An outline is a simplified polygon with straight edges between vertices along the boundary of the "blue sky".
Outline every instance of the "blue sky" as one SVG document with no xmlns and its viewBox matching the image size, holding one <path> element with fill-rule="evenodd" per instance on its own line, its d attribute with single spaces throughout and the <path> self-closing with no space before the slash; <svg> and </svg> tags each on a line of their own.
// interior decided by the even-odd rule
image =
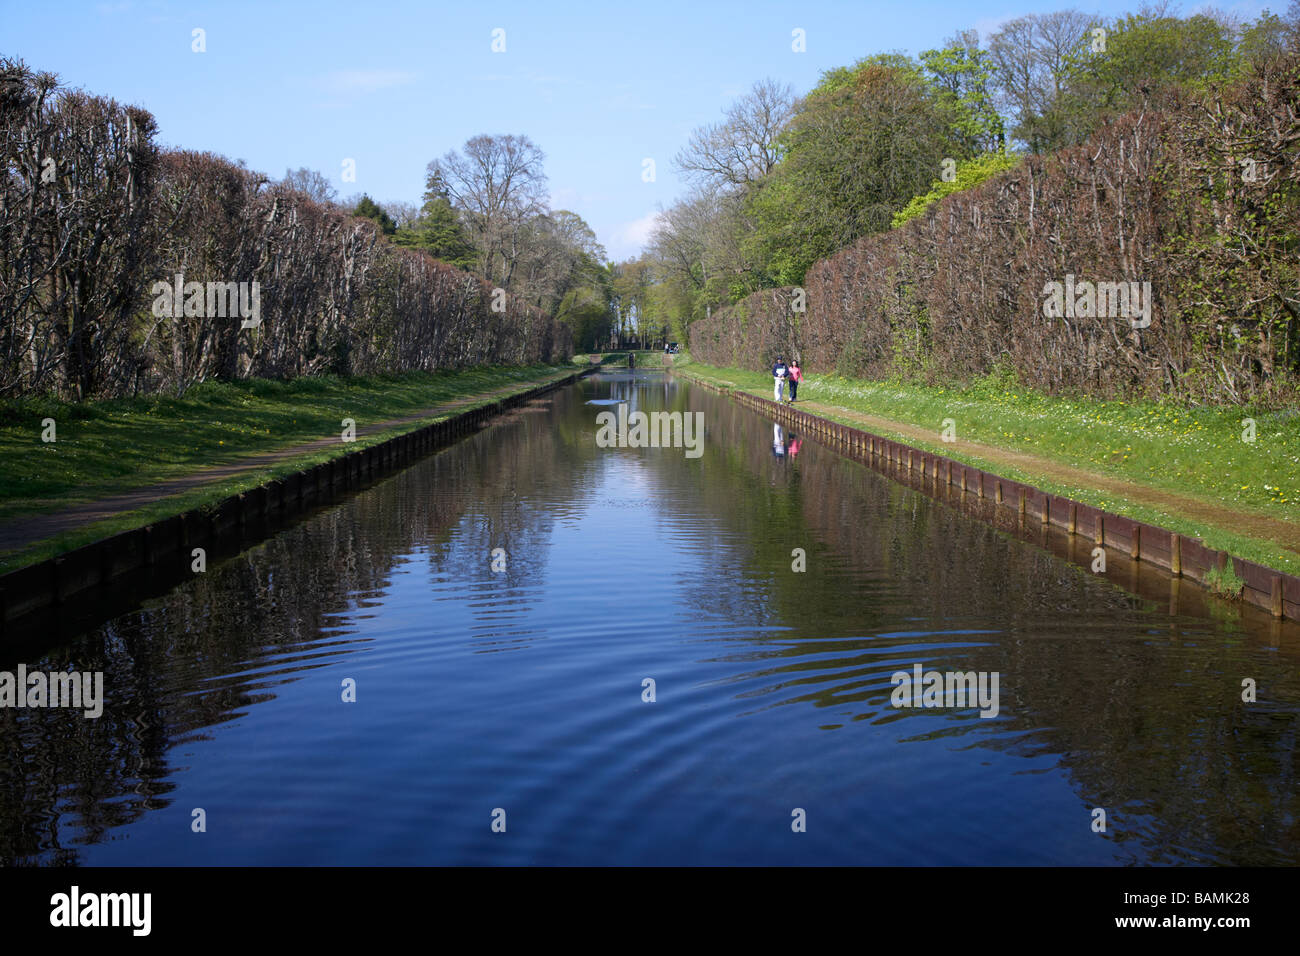
<svg viewBox="0 0 1300 956">
<path fill-rule="evenodd" d="M 545 153 L 553 207 L 574 209 L 592 225 L 613 259 L 636 254 L 660 205 L 667 206 L 686 189 L 672 169 L 672 159 L 695 127 L 716 120 L 729 101 L 768 75 L 805 93 L 823 71 L 877 52 L 900 50 L 914 54 L 938 45 L 958 29 L 975 27 L 986 33 L 1015 15 L 1074 7 L 1108 16 L 1136 10 L 1141 0 L 1087 2 L 1015 0 L 956 2 L 721 2 L 664 0 L 544 3 L 319 2 L 166 2 L 162 0 L 109 0 L 83 3 L 0 0 L 0 55 L 21 57 L 32 67 L 58 73 L 66 84 L 144 107 L 156 115 L 162 144 L 217 152 L 279 178 L 287 168 L 311 167 L 329 176 L 342 196 L 365 191 L 378 200 L 420 201 L 427 163 L 479 133 L 527 134 Z M 1218 6 L 1252 19 L 1266 6 L 1282 12 L 1288 4 L 1242 1 Z M 806 53 L 792 52 L 792 30 L 806 31 Z M 193 29 L 205 30 L 206 53 L 192 52 Z M 355 160 L 356 182 L 341 182 L 344 159 Z M 505 52 L 492 52 L 493 29 L 505 30 Z M 643 160 L 655 160 L 655 182 L 643 181 Z"/>
</svg>

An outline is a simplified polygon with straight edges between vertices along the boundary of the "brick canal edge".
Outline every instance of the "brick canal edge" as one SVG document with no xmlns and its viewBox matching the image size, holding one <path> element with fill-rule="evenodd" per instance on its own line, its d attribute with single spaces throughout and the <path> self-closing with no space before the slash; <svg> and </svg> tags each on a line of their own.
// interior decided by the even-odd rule
<svg viewBox="0 0 1300 956">
<path fill-rule="evenodd" d="M 692 383 L 724 395 L 778 423 L 797 428 L 825 443 L 828 447 L 937 500 L 966 502 L 968 498 L 986 507 L 970 509 L 973 514 L 1005 530 L 1058 529 L 1067 533 L 1071 547 L 1076 538 L 1085 537 L 1098 547 L 1113 548 L 1136 563 L 1143 562 L 1169 572 L 1176 579 L 1187 579 L 1203 586 L 1212 568 L 1226 569 L 1229 565 L 1244 583 L 1237 601 L 1270 614 L 1274 619 L 1300 621 L 1300 578 L 1205 546 L 1202 540 L 1114 514 L 935 454 L 742 391 L 692 379 Z M 999 517 L 1012 516 L 1011 526 Z"/>
<path fill-rule="evenodd" d="M 337 492 L 358 490 L 473 431 L 493 417 L 600 370 L 598 365 L 480 406 L 363 449 L 353 451 L 202 507 L 132 530 L 123 532 L 0 576 L 0 635 L 8 636 L 9 624 L 64 605 L 70 597 L 93 589 L 119 585 L 132 576 L 143 575 L 151 579 L 143 592 L 160 593 L 189 577 L 189 552 L 196 547 L 246 546 L 269 535 L 292 516 L 329 502 Z M 181 551 L 186 560 L 172 563 L 183 571 L 158 575 L 159 565 Z"/>
</svg>

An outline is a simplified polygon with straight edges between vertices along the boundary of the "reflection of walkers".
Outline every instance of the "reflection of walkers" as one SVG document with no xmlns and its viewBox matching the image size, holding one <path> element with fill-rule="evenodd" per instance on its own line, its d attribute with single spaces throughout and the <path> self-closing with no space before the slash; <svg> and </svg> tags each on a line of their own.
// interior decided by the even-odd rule
<svg viewBox="0 0 1300 956">
<path fill-rule="evenodd" d="M 802 380 L 802 372 L 797 359 L 793 359 L 788 368 L 788 373 L 790 384 L 790 403 L 796 402 L 798 385 Z"/>
<path fill-rule="evenodd" d="M 776 457 L 783 459 L 786 455 L 786 449 L 784 433 L 780 424 L 773 423 L 773 452 Z"/>
<path fill-rule="evenodd" d="M 780 403 L 783 399 L 783 393 L 789 370 L 781 357 L 778 357 L 773 367 L 772 373 L 774 377 L 774 401 Z"/>
<path fill-rule="evenodd" d="M 802 439 L 792 433 L 788 445 L 788 453 L 791 458 L 797 455 L 801 445 Z"/>
</svg>

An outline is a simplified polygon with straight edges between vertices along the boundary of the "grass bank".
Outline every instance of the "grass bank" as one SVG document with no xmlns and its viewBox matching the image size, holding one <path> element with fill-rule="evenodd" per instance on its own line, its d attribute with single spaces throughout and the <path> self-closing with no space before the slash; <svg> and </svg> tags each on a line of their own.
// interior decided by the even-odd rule
<svg viewBox="0 0 1300 956">
<path fill-rule="evenodd" d="M 1110 511 L 1203 539 L 1210 546 L 1291 573 L 1300 573 L 1300 410 L 1258 411 L 1236 407 L 1194 408 L 1173 405 L 1048 396 L 997 378 L 987 378 L 960 388 L 838 378 L 806 373 L 799 404 L 809 412 L 859 427 Z M 701 365 L 682 354 L 673 365 L 678 374 L 772 398 L 772 378 L 765 373 Z M 956 441 L 942 440 L 946 419 Z"/>
<path fill-rule="evenodd" d="M 92 523 L 0 554 L 0 574 L 112 534 L 218 500 L 305 467 L 375 443 L 571 371 L 572 367 L 538 365 L 346 378 L 323 376 L 283 382 L 257 379 L 199 384 L 180 399 L 163 395 L 72 404 L 52 401 L 0 402 L 0 528 L 185 476 L 215 465 L 237 464 L 241 458 L 277 452 L 324 438 L 341 438 L 344 418 L 352 419 L 358 432 L 355 443 L 336 442 L 156 501 L 124 514 Z M 53 418 L 56 441 L 42 442 L 43 422 Z M 388 425 L 395 419 L 413 417 L 412 421 Z M 455 409 L 437 410 L 457 401 Z"/>
</svg>

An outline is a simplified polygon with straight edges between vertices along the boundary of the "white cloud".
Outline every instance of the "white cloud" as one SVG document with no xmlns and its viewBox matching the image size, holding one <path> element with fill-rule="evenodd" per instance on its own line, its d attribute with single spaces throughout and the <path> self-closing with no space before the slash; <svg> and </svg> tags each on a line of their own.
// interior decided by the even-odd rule
<svg viewBox="0 0 1300 956">
<path fill-rule="evenodd" d="M 610 257 L 616 260 L 620 260 L 635 256 L 639 253 L 649 240 L 650 236 L 659 220 L 661 214 L 655 210 L 640 218 L 614 226 L 610 240 L 606 244 Z"/>
</svg>

